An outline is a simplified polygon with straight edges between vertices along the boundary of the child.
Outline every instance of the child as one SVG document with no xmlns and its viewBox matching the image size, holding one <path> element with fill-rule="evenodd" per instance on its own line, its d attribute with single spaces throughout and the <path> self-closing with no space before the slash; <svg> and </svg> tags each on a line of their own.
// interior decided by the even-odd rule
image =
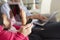
<svg viewBox="0 0 60 40">
<path fill-rule="evenodd" d="M 9 30 L 11 26 L 9 25 L 11 25 L 10 20 L 9 21 L 7 17 L 4 13 L 3 16 L 0 12 L 0 40 L 29 40 L 27 36 L 31 33 L 32 26 L 31 28 L 32 24 L 28 24 L 24 26 L 21 26 L 21 27 L 16 33 L 8 31 Z"/>
</svg>

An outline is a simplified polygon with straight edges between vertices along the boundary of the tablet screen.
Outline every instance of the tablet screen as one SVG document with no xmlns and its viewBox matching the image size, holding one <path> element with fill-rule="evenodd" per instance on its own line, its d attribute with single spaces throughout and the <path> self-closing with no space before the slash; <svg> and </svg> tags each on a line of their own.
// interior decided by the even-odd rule
<svg viewBox="0 0 60 40">
<path fill-rule="evenodd" d="M 9 7 L 10 5 L 10 9 L 11 9 L 16 20 L 17 21 L 21 21 L 20 18 L 21 20 L 20 9 L 18 4 L 10 4 Z"/>
</svg>

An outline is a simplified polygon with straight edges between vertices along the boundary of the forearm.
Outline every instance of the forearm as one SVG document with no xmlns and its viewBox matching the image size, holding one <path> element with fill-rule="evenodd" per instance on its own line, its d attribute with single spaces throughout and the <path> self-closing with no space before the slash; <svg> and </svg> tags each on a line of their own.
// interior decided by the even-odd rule
<svg viewBox="0 0 60 40">
<path fill-rule="evenodd" d="M 34 14 L 36 15 L 27 16 L 28 20 L 29 18 L 34 19 L 42 19 L 41 15 L 39 14 Z"/>
<path fill-rule="evenodd" d="M 36 15 L 27 16 L 28 20 L 29 18 L 34 19 L 45 20 L 48 18 L 39 14 L 34 14 Z"/>
</svg>

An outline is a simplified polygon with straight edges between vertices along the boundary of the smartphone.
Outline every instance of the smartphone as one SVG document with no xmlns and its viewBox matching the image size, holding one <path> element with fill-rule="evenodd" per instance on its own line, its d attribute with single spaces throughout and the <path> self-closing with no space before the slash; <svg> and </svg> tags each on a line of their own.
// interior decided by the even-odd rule
<svg viewBox="0 0 60 40">
<path fill-rule="evenodd" d="M 22 25 L 25 25 L 27 20 L 26 19 L 26 15 L 24 11 L 21 11 L 21 14 L 20 12 L 20 8 L 18 4 L 9 4 L 10 8 L 12 11 L 16 21 L 22 22 Z"/>
<path fill-rule="evenodd" d="M 27 22 L 26 24 L 32 23 L 32 19 L 30 18 Z"/>
<path fill-rule="evenodd" d="M 15 15 L 20 13 L 20 9 L 18 5 L 19 4 L 10 4 L 9 7 L 10 7 L 12 11 L 14 16 L 15 16 Z"/>
</svg>

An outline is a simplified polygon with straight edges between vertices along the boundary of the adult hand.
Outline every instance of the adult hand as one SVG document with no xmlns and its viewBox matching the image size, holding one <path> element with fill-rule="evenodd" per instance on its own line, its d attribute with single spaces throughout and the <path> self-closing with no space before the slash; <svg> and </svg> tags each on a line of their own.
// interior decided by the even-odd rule
<svg viewBox="0 0 60 40">
<path fill-rule="evenodd" d="M 39 20 L 46 21 L 48 18 L 46 16 L 38 15 L 40 17 Z"/>
<path fill-rule="evenodd" d="M 28 24 L 24 26 L 21 26 L 20 30 L 18 32 L 22 33 L 24 36 L 28 36 L 31 32 L 33 24 Z"/>
<path fill-rule="evenodd" d="M 42 21 L 49 19 L 48 18 L 39 14 L 35 14 L 31 16 L 27 16 L 27 19 L 31 18 L 32 19 L 38 19 Z"/>
</svg>

